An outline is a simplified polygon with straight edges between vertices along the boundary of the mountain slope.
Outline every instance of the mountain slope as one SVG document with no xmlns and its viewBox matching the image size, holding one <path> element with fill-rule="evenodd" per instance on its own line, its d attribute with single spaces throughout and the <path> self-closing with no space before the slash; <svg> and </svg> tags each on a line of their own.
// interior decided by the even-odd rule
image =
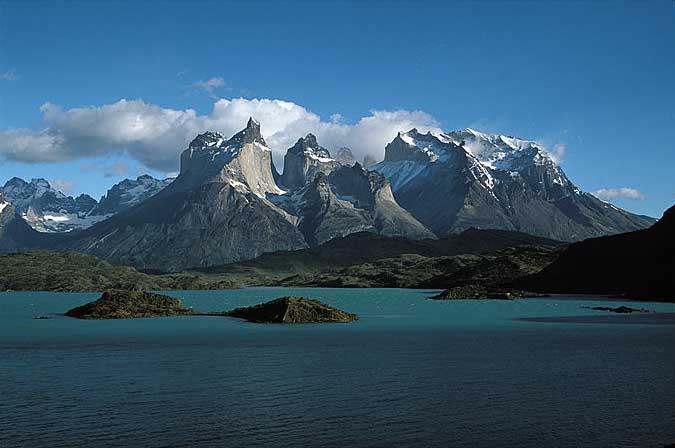
<svg viewBox="0 0 675 448">
<path fill-rule="evenodd" d="M 518 283 L 520 287 L 541 292 L 615 294 L 623 294 L 642 299 L 662 299 L 675 300 L 675 206 L 667 210 L 659 221 L 648 229 L 622 234 L 591 239 L 572 244 L 564 250 L 556 261 L 539 273 L 523 279 Z"/>
<path fill-rule="evenodd" d="M 562 170 L 536 142 L 480 133 L 469 129 L 446 134 L 423 134 L 414 129 L 400 134 L 386 147 L 385 160 L 371 168 L 390 178 L 395 199 L 420 221 L 439 235 L 445 235 L 471 227 L 515 230 L 556 239 L 569 241 L 645 228 L 655 222 L 651 218 L 635 215 L 617 208 L 581 191 L 567 178 Z"/>
<path fill-rule="evenodd" d="M 332 239 L 318 246 L 294 251 L 283 251 L 264 254 L 255 259 L 198 270 L 201 272 L 213 274 L 218 273 L 249 274 L 259 278 L 268 278 L 279 275 L 284 276 L 295 274 L 311 274 L 338 269 L 411 254 L 427 257 L 439 257 L 466 254 L 477 254 L 488 251 L 500 250 L 513 247 L 537 245 L 554 247 L 559 246 L 560 242 L 516 232 L 497 230 L 484 230 L 470 229 L 461 233 L 440 239 L 413 240 L 399 237 L 388 237 L 369 232 L 362 232 Z"/>
</svg>

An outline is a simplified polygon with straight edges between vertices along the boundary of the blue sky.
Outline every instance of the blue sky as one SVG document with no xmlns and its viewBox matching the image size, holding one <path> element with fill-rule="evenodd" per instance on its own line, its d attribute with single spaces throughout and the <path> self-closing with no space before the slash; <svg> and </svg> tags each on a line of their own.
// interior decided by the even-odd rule
<svg viewBox="0 0 675 448">
<path fill-rule="evenodd" d="M 253 112 L 278 146 L 301 136 L 291 134 L 323 125 L 327 147 L 340 146 L 340 135 L 361 154 L 378 150 L 380 140 L 397 126 L 415 124 L 452 130 L 467 127 L 533 139 L 564 151 L 562 165 L 569 177 L 585 191 L 625 188 L 637 190 L 639 194 L 616 190 L 613 202 L 631 211 L 658 216 L 675 201 L 675 2 L 655 1 L 643 2 L 211 2 L 0 2 L 0 139 L 0 183 L 13 176 L 55 179 L 72 193 L 86 192 L 98 197 L 115 181 L 147 172 L 159 176 L 177 169 L 178 155 L 191 131 L 209 125 L 231 133 L 246 123 L 243 115 Z M 287 103 L 259 103 L 255 99 L 279 99 Z M 124 137 L 116 138 L 118 127 L 125 127 Z M 369 129 L 379 137 L 367 143 Z M 214 103 L 221 98 L 242 101 Z M 138 128 L 127 130 L 131 119 Z"/>
</svg>

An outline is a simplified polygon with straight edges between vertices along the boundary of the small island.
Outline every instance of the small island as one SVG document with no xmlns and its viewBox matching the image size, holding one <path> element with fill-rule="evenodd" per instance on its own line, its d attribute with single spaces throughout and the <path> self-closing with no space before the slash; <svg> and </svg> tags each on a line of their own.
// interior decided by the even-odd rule
<svg viewBox="0 0 675 448">
<path fill-rule="evenodd" d="M 300 324 L 307 323 L 347 323 L 359 319 L 355 314 L 345 312 L 322 303 L 316 300 L 297 297 L 282 297 L 272 301 L 248 307 L 238 308 L 225 313 L 226 316 L 240 318 L 256 323 Z"/>
<path fill-rule="evenodd" d="M 97 300 L 72 309 L 66 312 L 65 316 L 83 319 L 114 319 L 158 317 L 194 315 L 193 311 L 184 307 L 181 300 L 165 295 L 136 291 L 110 290 L 104 292 L 101 297 Z"/>
</svg>

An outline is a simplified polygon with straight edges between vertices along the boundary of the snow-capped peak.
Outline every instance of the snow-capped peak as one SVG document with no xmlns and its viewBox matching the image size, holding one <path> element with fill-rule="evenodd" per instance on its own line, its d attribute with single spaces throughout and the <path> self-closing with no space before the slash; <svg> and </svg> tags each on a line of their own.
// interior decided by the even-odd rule
<svg viewBox="0 0 675 448">
<path fill-rule="evenodd" d="M 435 162 L 443 151 L 441 147 L 446 144 L 430 132 L 423 134 L 414 128 L 406 132 L 399 131 L 397 136 L 385 149 L 385 160 L 414 160 L 431 162 Z"/>
<path fill-rule="evenodd" d="M 289 152 L 296 154 L 301 154 L 322 163 L 334 162 L 334 160 L 327 149 L 319 145 L 316 138 L 313 134 L 309 133 L 303 138 L 300 138 L 293 147 L 289 148 Z"/>
</svg>

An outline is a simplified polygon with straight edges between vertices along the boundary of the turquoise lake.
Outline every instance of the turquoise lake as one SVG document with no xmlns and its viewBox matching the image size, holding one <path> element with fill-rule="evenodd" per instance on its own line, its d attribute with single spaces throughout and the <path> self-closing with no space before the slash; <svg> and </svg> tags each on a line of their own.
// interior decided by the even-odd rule
<svg viewBox="0 0 675 448">
<path fill-rule="evenodd" d="M 512 301 L 425 301 L 435 291 L 376 289 L 248 288 L 228 291 L 183 291 L 167 293 L 200 311 L 218 311 L 258 303 L 286 295 L 308 296 L 359 315 L 359 321 L 348 324 L 287 326 L 255 324 L 224 317 L 188 317 L 99 321 L 86 321 L 62 317 L 65 310 L 98 298 L 99 294 L 31 293 L 0 293 L 0 447 L 184 446 L 459 447 L 571 447 L 658 447 L 675 442 L 675 332 L 673 304 L 624 302 L 589 298 L 558 297 Z M 620 316 L 581 307 L 598 305 L 643 307 L 664 314 Z M 552 318 L 582 315 L 582 319 L 556 322 L 527 321 L 520 318 Z M 38 315 L 53 315 L 53 320 L 34 320 Z"/>
</svg>

